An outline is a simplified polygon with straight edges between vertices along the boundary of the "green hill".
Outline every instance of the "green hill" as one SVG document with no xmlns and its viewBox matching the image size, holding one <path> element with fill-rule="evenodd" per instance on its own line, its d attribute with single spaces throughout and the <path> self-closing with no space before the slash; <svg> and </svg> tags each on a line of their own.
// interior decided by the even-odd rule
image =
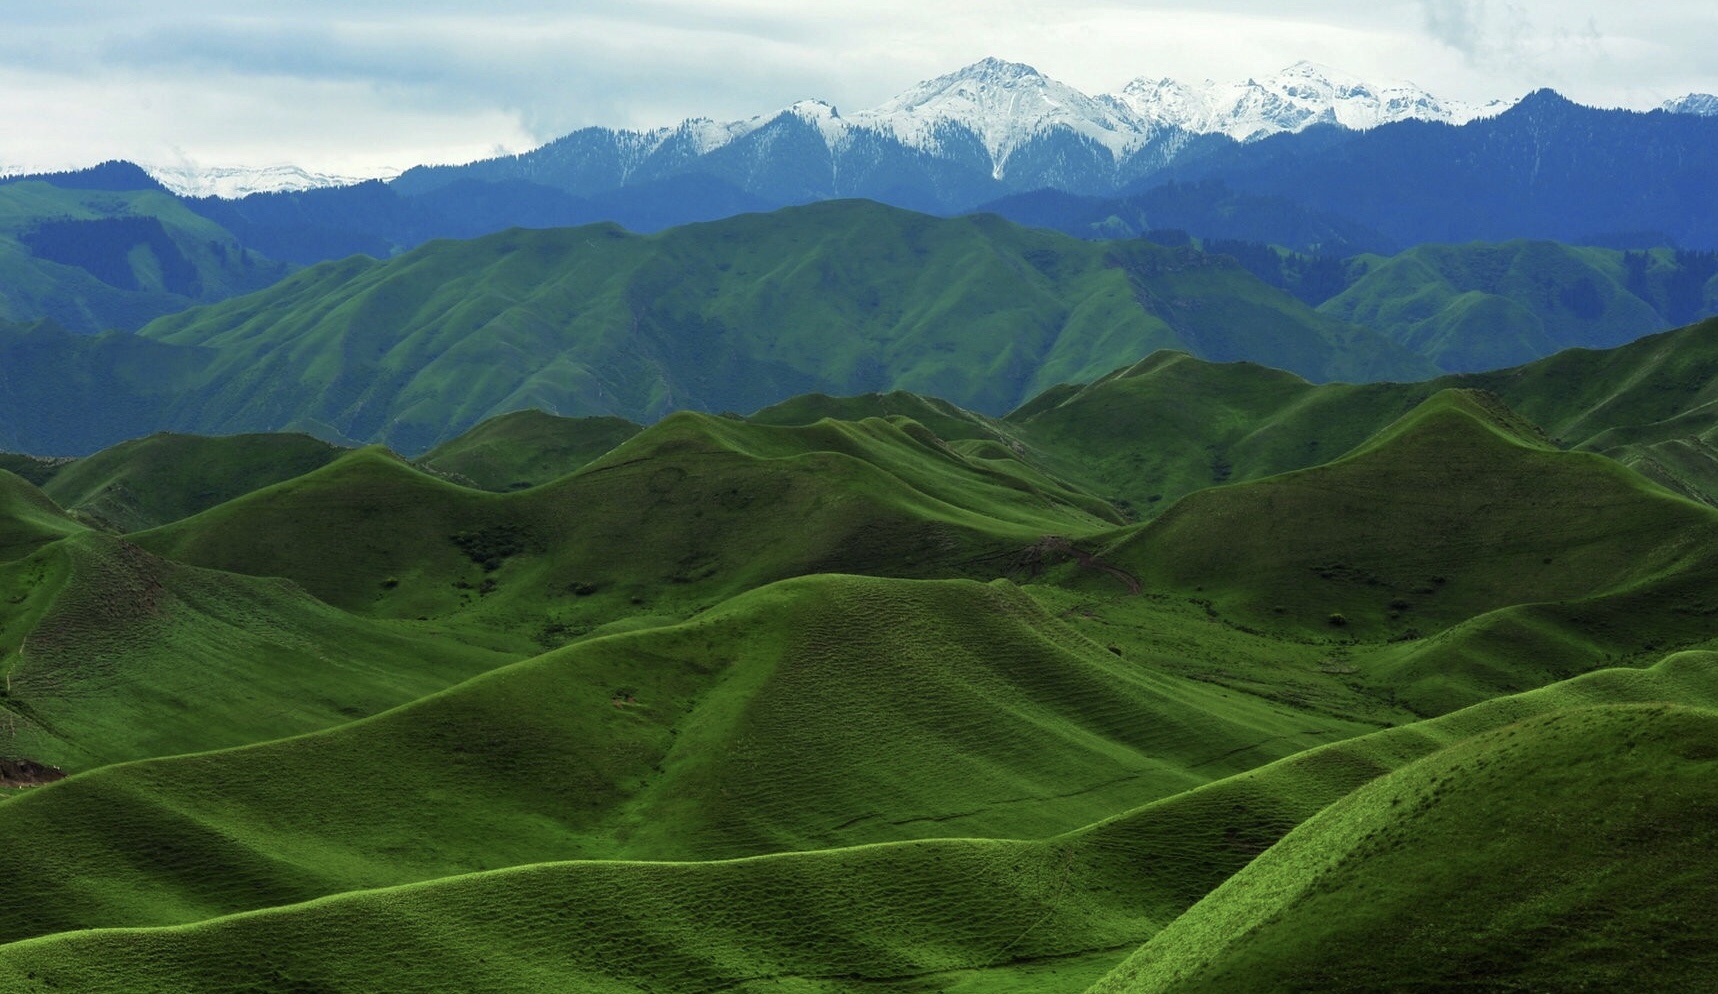
<svg viewBox="0 0 1718 994">
<path fill-rule="evenodd" d="M 1066 385 L 1046 391 L 1005 418 L 1006 431 L 1025 446 L 1031 459 L 1089 490 L 1126 503 L 1146 518 L 1154 515 L 1184 494 L 1220 483 L 1242 482 L 1323 463 L 1341 456 L 1443 388 L 1488 390 L 1546 432 L 1558 446 L 1602 453 L 1628 465 L 1667 489 L 1703 503 L 1718 504 L 1717 467 L 1707 453 L 1718 437 L 1712 428 L 1718 405 L 1718 322 L 1708 321 L 1606 350 L 1571 349 L 1522 366 L 1486 373 L 1454 375 L 1416 384 L 1311 384 L 1289 374 L 1246 363 L 1212 364 L 1178 353 L 1160 353 L 1085 385 Z"/>
<path fill-rule="evenodd" d="M 432 626 L 367 624 L 320 603 L 287 581 L 256 579 L 165 562 L 118 538 L 85 534 L 41 548 L 33 556 L 0 566 L 0 671 L 7 681 L 0 702 L 0 757 L 22 757 L 73 772 L 131 759 L 233 746 L 329 727 L 397 705 L 519 657 L 465 643 Z"/>
<path fill-rule="evenodd" d="M 1551 604 L 1624 596 L 1650 586 L 1663 603 L 1655 615 L 1686 599 L 1666 597 L 1668 587 L 1711 583 L 1717 520 L 1712 510 L 1673 496 L 1607 458 L 1557 450 L 1489 395 L 1444 390 L 1340 460 L 1315 468 L 1193 494 L 1104 552 L 1105 559 L 1138 575 L 1146 589 L 1199 595 L 1225 620 L 1295 637 L 1318 635 L 1370 642 L 1399 641 L 1420 652 L 1414 641 L 1454 625 L 1491 625 L 1481 616 L 1516 605 Z M 1604 660 L 1602 640 L 1543 656 L 1509 652 L 1515 664 L 1500 674 L 1466 662 L 1426 673 L 1427 687 L 1396 672 L 1392 690 L 1414 706 L 1439 710 L 1553 678 L 1570 659 Z M 1658 617 L 1628 627 L 1669 632 L 1694 627 Z M 1548 676 L 1531 664 L 1556 662 Z"/>
<path fill-rule="evenodd" d="M 9 471 L 0 470 L 0 563 L 19 558 L 52 541 L 84 530 L 84 526 L 69 517 L 45 494 L 33 484 Z"/>
<path fill-rule="evenodd" d="M 1370 784 L 1303 825 L 1154 938 L 1092 992 L 1299 991 L 1311 977 L 1326 991 L 1565 990 L 1598 989 L 1704 990 L 1718 979 L 1718 962 L 1704 940 L 1714 927 L 1715 885 L 1707 856 L 1718 814 L 1718 781 L 1712 777 L 1718 713 L 1659 704 L 1564 711 L 1521 722 L 1469 740 Z"/>
<path fill-rule="evenodd" d="M 1030 473 L 995 469 L 996 458 L 962 455 L 911 421 L 822 422 L 802 427 L 756 426 L 708 415 L 678 414 L 651 426 L 584 468 L 543 486 L 511 494 L 480 493 L 438 480 L 375 448 L 351 453 L 317 471 L 134 538 L 148 549 L 188 563 L 255 575 L 290 577 L 327 602 L 352 611 L 397 618 L 469 616 L 491 630 L 533 635 L 548 647 L 618 618 L 641 614 L 681 616 L 763 583 L 809 572 L 852 572 L 910 576 L 999 575 L 1007 558 L 1045 534 L 1090 534 L 1120 521 L 1107 505 Z"/>
<path fill-rule="evenodd" d="M 118 444 L 90 456 L 56 467 L 44 490 L 58 504 L 115 532 L 137 531 L 174 521 L 269 485 L 307 473 L 335 459 L 341 450 L 308 436 L 279 434 L 209 437 L 159 434 Z"/>
<path fill-rule="evenodd" d="M 1570 347 L 1610 348 L 1661 330 L 1671 323 L 1648 302 L 1630 291 L 1622 252 L 1537 241 L 1518 241 L 1501 244 L 1422 245 L 1390 258 L 1363 257 L 1355 263 L 1365 274 L 1340 294 L 1318 306 L 1321 312 L 1376 330 L 1450 371 L 1485 370 L 1527 362 Z"/>
<path fill-rule="evenodd" d="M 1535 987 L 1613 986 L 1646 940 L 1710 905 L 1704 777 L 1718 704 L 1718 511 L 1643 477 L 1650 456 L 1697 482 L 1715 360 L 1709 323 L 1604 352 L 1574 351 L 1509 371 L 1416 384 L 1316 385 L 1290 373 L 1161 351 L 1085 386 L 1054 387 L 1004 419 L 908 391 L 794 397 L 749 417 L 680 412 L 649 426 L 533 413 L 494 418 L 414 464 L 378 446 L 342 452 L 303 437 L 149 438 L 74 461 L 14 460 L 48 488 L 0 473 L 12 551 L 0 564 L 0 816 L 0 990 L 509 989 L 649 991 L 992 992 L 1207 988 L 1450 986 L 1489 963 Z"/>
<path fill-rule="evenodd" d="M 199 304 L 261 289 L 287 274 L 287 267 L 243 247 L 230 232 L 191 211 L 177 198 L 162 189 L 124 192 L 70 189 L 39 181 L 0 183 L 0 318 L 25 323 L 46 317 L 75 332 L 92 333 L 113 329 L 134 330 L 155 318 Z"/>
<path fill-rule="evenodd" d="M 1326 462 L 1357 446 L 1394 417 L 1406 412 L 1436 389 L 1428 384 L 1314 385 L 1289 373 L 1249 363 L 1212 364 L 1179 352 L 1159 352 L 1086 385 L 1049 390 L 1009 415 L 1005 421 L 1037 460 L 1098 493 L 1108 495 L 1148 518 L 1184 494 L 1220 484 L 1244 481 Z"/>
<path fill-rule="evenodd" d="M 0 853 L 17 910 L 0 920 L 1 935 L 11 938 L 69 928 L 181 922 L 338 892 L 535 862 L 581 858 L 704 859 L 940 836 L 1005 838 L 1046 836 L 1326 741 L 1368 731 L 1369 727 L 1145 668 L 1073 633 L 1012 585 L 822 576 L 764 587 L 680 625 L 587 640 L 377 716 L 317 734 L 240 749 L 105 767 L 0 804 L 0 823 L 11 836 L 38 838 L 39 845 Z M 128 854 L 160 849 L 181 853 L 180 859 L 137 861 Z"/>
<path fill-rule="evenodd" d="M 1414 376 L 1429 367 L 1364 331 L 1319 315 L 1227 260 L 1141 242 L 1094 244 L 985 217 L 937 219 L 866 202 L 833 202 L 634 236 L 612 226 L 506 232 L 468 242 L 434 242 L 384 263 L 355 259 L 313 267 L 257 295 L 163 319 L 141 333 L 152 340 L 216 353 L 199 388 L 166 413 L 174 428 L 204 431 L 296 429 L 331 437 L 382 441 L 413 454 L 489 416 L 532 406 L 563 415 L 613 415 L 646 422 L 677 408 L 748 411 L 799 393 L 906 389 L 998 414 L 1056 382 L 1092 379 L 1157 347 L 1179 347 L 1217 359 L 1249 358 L 1297 370 L 1312 378 Z"/>
<path fill-rule="evenodd" d="M 1385 916 L 1371 900 L 1343 900 L 1334 913 L 1298 915 L 1290 902 L 1290 952 L 1327 957 L 1309 938 L 1334 932 L 1356 950 L 1341 965 L 1363 970 L 1382 957 L 1360 945 L 1377 928 L 1403 930 L 1437 912 L 1466 910 L 1460 897 L 1424 886 L 1438 867 L 1368 865 L 1380 855 L 1411 862 L 1422 844 L 1450 854 L 1449 865 L 1489 872 L 1486 904 L 1468 915 L 1482 928 L 1461 935 L 1466 949 L 1576 949 L 1563 928 L 1524 933 L 1484 931 L 1484 913 L 1522 889 L 1500 854 L 1520 855 L 1526 866 L 1572 867 L 1568 843 L 1606 859 L 1598 885 L 1607 897 L 1631 903 L 1626 928 L 1652 920 L 1641 906 L 1669 895 L 1672 905 L 1703 916 L 1699 838 L 1651 819 L 1673 811 L 1700 817 L 1711 788 L 1693 786 L 1709 761 L 1702 745 L 1711 713 L 1673 707 L 1615 707 L 1640 699 L 1709 708 L 1718 702 L 1712 654 L 1684 654 L 1645 671 L 1608 671 L 1423 723 L 1315 749 L 1039 842 L 939 839 L 714 862 L 552 862 L 364 892 L 182 926 L 77 932 L 0 946 L 0 979 L 10 989 L 219 991 L 246 984 L 433 991 L 464 984 L 470 988 L 709 991 L 771 987 L 824 992 L 1035 991 L 1078 993 L 1141 942 L 1152 941 L 1100 985 L 1101 990 L 1152 989 L 1161 949 L 1228 953 L 1252 934 L 1216 930 L 1260 904 L 1326 893 L 1290 871 L 1260 892 L 1222 882 L 1243 881 L 1293 859 L 1359 864 L 1338 897 L 1364 889 L 1387 893 L 1394 902 L 1433 897 L 1433 904 Z M 1652 778 L 1600 793 L 1565 788 L 1644 745 Z M 1595 849 L 1572 835 L 1591 823 L 1651 841 L 1648 851 Z M 1505 817 L 1540 821 L 1501 852 L 1481 804 L 1503 798 Z M 1673 867 L 1693 886 L 1630 888 L 1630 871 Z M 1466 835 L 1402 837 L 1447 810 L 1467 821 Z M 1382 955 L 1409 962 L 1435 951 L 1424 937 L 1409 935 Z M 1689 786 L 1679 795 L 1639 804 L 1653 786 Z M 1582 876 L 1546 874 L 1566 895 L 1581 888 Z M 77 780 L 43 790 L 29 801 L 72 793 Z M 1448 976 L 1468 965 L 1450 956 L 1431 961 Z M 1363 833 L 1380 820 L 1398 833 L 1382 840 Z M 1209 941 L 1189 945 L 1182 937 L 1218 931 Z M 1519 798 L 1509 790 L 1512 776 L 1530 786 Z M 1352 827 L 1357 809 L 1374 820 Z"/>
<path fill-rule="evenodd" d="M 487 491 L 505 492 L 537 486 L 577 470 L 636 434 L 642 426 L 613 417 L 563 418 L 535 409 L 504 414 L 484 421 L 459 436 L 435 447 L 417 460 L 419 466 Z"/>
</svg>

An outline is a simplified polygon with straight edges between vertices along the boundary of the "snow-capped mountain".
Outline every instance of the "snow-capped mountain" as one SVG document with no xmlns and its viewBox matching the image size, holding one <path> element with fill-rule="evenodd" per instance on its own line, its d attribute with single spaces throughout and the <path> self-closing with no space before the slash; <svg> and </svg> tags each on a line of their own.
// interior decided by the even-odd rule
<svg viewBox="0 0 1718 994">
<path fill-rule="evenodd" d="M 1230 83 L 1137 79 L 1117 93 L 1092 96 L 1019 63 L 990 58 L 919 84 L 877 107 L 845 115 L 821 100 L 804 100 L 775 112 L 727 123 L 702 117 L 651 130 L 584 129 L 528 153 L 457 167 L 495 179 L 509 176 L 543 182 L 582 195 L 667 175 L 690 163 L 713 156 L 757 162 L 764 148 L 794 131 L 793 147 L 805 154 L 807 138 L 825 159 L 830 178 L 795 177 L 805 196 L 868 195 L 862 177 L 877 175 L 894 148 L 909 158 L 939 160 L 961 177 L 976 173 L 999 185 L 984 194 L 1042 187 L 1117 187 L 1171 160 L 1198 136 L 1217 135 L 1244 142 L 1324 122 L 1360 130 L 1411 118 L 1461 123 L 1506 109 L 1504 101 L 1478 107 L 1437 98 L 1409 82 L 1373 83 L 1304 61 L 1271 76 Z M 244 169 L 175 165 L 148 167 L 157 180 L 175 192 L 195 196 L 241 197 L 247 194 L 349 184 L 369 178 L 316 174 L 291 166 Z M 409 171 L 415 181 L 449 172 L 440 167 Z M 924 181 L 940 186 L 971 181 L 950 175 Z M 744 169 L 738 161 L 723 170 Z"/>
<path fill-rule="evenodd" d="M 178 195 L 190 197 L 211 196 L 234 199 L 257 193 L 287 192 L 326 187 L 354 185 L 372 179 L 391 179 L 398 171 L 372 176 L 361 177 L 311 172 L 293 165 L 276 165 L 260 167 L 202 167 L 177 163 L 173 165 L 144 165 L 145 170 L 162 185 Z"/>
<path fill-rule="evenodd" d="M 1262 80 L 1221 83 L 1209 80 L 1194 85 L 1171 79 L 1137 79 L 1109 98 L 1142 121 L 1176 126 L 1198 134 L 1222 133 L 1238 141 L 1252 141 L 1278 132 L 1297 132 L 1315 124 L 1331 124 L 1361 130 L 1412 118 L 1458 124 L 1504 111 L 1512 102 L 1494 101 L 1482 106 L 1443 100 L 1408 82 L 1372 83 L 1304 60 Z"/>
<path fill-rule="evenodd" d="M 1665 101 L 1659 108 L 1670 113 L 1692 114 L 1702 116 L 1718 116 L 1718 95 L 1702 93 L 1695 93 Z"/>
<path fill-rule="evenodd" d="M 891 134 L 907 146 L 929 151 L 941 147 L 940 135 L 948 124 L 960 125 L 978 136 L 1001 174 L 1011 154 L 1034 136 L 1062 127 L 1107 149 L 1118 159 L 1140 147 L 1160 129 L 1112 101 L 1088 96 L 1073 87 L 1050 78 L 1027 65 L 988 58 L 960 70 L 920 84 L 875 109 L 855 114 L 851 123 Z"/>
</svg>

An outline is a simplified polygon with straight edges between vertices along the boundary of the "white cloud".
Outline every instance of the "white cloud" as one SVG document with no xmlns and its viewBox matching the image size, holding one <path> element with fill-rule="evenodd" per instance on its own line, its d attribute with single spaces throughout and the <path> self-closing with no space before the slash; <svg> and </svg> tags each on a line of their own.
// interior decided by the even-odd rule
<svg viewBox="0 0 1718 994">
<path fill-rule="evenodd" d="M 332 172 L 465 158 L 529 146 L 585 125 L 655 126 L 698 114 L 728 119 L 766 112 L 803 97 L 822 97 L 850 110 L 875 105 L 918 81 L 990 55 L 1024 61 L 1089 92 L 1116 89 L 1137 75 L 1227 79 L 1267 74 L 1305 57 L 1369 78 L 1407 78 L 1445 96 L 1469 100 L 1508 97 L 1548 84 L 1586 102 L 1644 107 L 1691 90 L 1718 90 L 1718 28 L 1704 1 L 1674 0 L 1622 9 L 1588 0 L 1351 0 L 1293 5 L 1257 0 L 938 0 L 894 0 L 814 8 L 796 0 L 586 0 L 575 6 L 546 0 L 500 0 L 479 7 L 451 0 L 297 0 L 290 4 L 232 0 L 218 7 L 189 0 L 67 0 L 10 9 L 1 47 L 0 163 L 60 166 L 118 156 L 158 159 L 175 151 L 205 163 L 290 162 Z"/>
</svg>

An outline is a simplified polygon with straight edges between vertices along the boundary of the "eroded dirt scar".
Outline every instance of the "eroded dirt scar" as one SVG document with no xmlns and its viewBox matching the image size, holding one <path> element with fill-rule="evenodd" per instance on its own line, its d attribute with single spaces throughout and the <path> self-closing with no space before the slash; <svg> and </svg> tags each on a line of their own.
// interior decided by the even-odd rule
<svg viewBox="0 0 1718 994">
<path fill-rule="evenodd" d="M 67 775 L 58 768 L 23 758 L 0 757 L 0 787 L 12 788 L 37 786 L 63 779 Z"/>
</svg>

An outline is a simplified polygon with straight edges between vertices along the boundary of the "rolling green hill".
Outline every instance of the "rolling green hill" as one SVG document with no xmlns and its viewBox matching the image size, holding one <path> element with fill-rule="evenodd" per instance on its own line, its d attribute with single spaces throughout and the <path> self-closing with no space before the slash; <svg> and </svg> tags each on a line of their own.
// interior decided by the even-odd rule
<svg viewBox="0 0 1718 994">
<path fill-rule="evenodd" d="M 1703 940 L 1713 927 L 1715 885 L 1708 859 L 1718 807 L 1713 769 L 1718 713 L 1657 704 L 1560 711 L 1477 736 L 1370 784 L 1310 820 L 1158 935 L 1092 992 L 1301 991 L 1310 977 L 1328 991 L 1528 990 L 1637 989 L 1695 992 L 1718 980 L 1718 961 Z"/>
<path fill-rule="evenodd" d="M 1086 385 L 1065 385 L 1044 392 L 1006 417 L 1003 430 L 1026 449 L 1026 457 L 1149 518 L 1186 493 L 1221 483 L 1240 482 L 1325 463 L 1349 451 L 1442 389 L 1477 389 L 1490 392 L 1545 432 L 1556 446 L 1606 454 L 1686 498 L 1718 505 L 1711 458 L 1718 397 L 1718 323 L 1711 320 L 1606 350 L 1570 349 L 1523 366 L 1409 384 L 1311 384 L 1293 375 L 1248 363 L 1213 364 L 1175 353 L 1156 354 Z"/>
<path fill-rule="evenodd" d="M 32 483 L 9 471 L 0 470 L 0 563 L 21 557 L 50 542 L 83 530 L 83 526 L 68 516 Z"/>
<path fill-rule="evenodd" d="M 939 836 L 1008 838 L 1050 835 L 1320 743 L 1369 728 L 1152 670 L 1073 634 L 1013 585 L 822 576 L 793 580 L 751 592 L 683 624 L 582 642 L 367 720 L 280 743 L 98 769 L 0 805 L 0 825 L 35 838 L 50 824 L 80 824 L 79 831 L 0 856 L 19 910 L 0 922 L 10 939 L 72 926 L 162 924 L 357 889 L 527 863 L 578 858 L 705 859 Z M 160 845 L 187 853 L 182 861 L 136 862 L 123 854 Z M 356 769 L 386 769 L 382 778 L 349 776 Z M 1271 655 L 1279 647 L 1255 642 L 1252 652 Z"/>
<path fill-rule="evenodd" d="M 162 189 L 122 192 L 69 189 L 40 181 L 0 183 L 0 318 L 24 323 L 46 317 L 76 332 L 93 333 L 111 329 L 134 330 L 155 318 L 199 304 L 261 289 L 287 274 L 288 268 L 243 247 L 231 233 L 187 208 L 182 201 Z"/>
<path fill-rule="evenodd" d="M 1569 246 L 1551 242 L 1519 241 L 1493 245 L 1422 245 L 1389 258 L 1363 257 L 1350 263 L 1365 273 L 1343 292 L 1319 305 L 1321 312 L 1377 330 L 1449 371 L 1487 370 L 1527 362 L 1570 347 L 1611 348 L 1662 330 L 1672 322 L 1630 289 L 1622 252 Z"/>
<path fill-rule="evenodd" d="M 257 575 L 290 577 L 327 602 L 352 611 L 394 618 L 466 616 L 493 630 L 531 634 L 551 646 L 608 621 L 639 614 L 681 616 L 749 588 L 787 576 L 830 571 L 912 576 L 998 575 L 998 565 L 1045 534 L 1091 534 L 1122 520 L 1109 506 L 1023 468 L 1008 472 L 993 467 L 1001 459 L 962 455 L 914 422 L 875 419 L 786 427 L 756 426 L 713 416 L 681 413 L 659 422 L 566 477 L 519 493 L 487 494 L 440 481 L 375 448 L 351 453 L 315 472 L 135 537 L 142 546 L 187 563 Z"/>
<path fill-rule="evenodd" d="M 1081 991 L 1140 942 L 1151 940 L 1094 990 L 1149 990 L 1171 955 L 1232 954 L 1256 934 L 1220 930 L 1224 923 L 1287 903 L 1293 928 L 1267 920 L 1290 952 L 1357 973 L 1379 961 L 1364 945 L 1378 928 L 1402 929 L 1446 909 L 1480 923 L 1500 904 L 1543 916 L 1555 903 L 1526 904 L 1513 865 L 1572 868 L 1588 854 L 1607 860 L 1596 887 L 1550 873 L 1543 894 L 1579 900 L 1596 889 L 1631 909 L 1615 932 L 1655 924 L 1647 899 L 1705 916 L 1700 836 L 1665 829 L 1662 814 L 1704 825 L 1707 728 L 1718 693 L 1712 654 L 1683 654 L 1645 671 L 1607 671 L 1423 723 L 1314 749 L 1040 842 L 941 839 L 712 862 L 560 862 L 458 876 L 418 885 L 374 890 L 176 927 L 75 932 L 0 946 L 0 982 L 20 991 L 48 985 L 86 990 L 221 990 L 248 983 L 267 987 L 385 985 L 392 990 L 557 988 L 692 992 L 779 987 L 811 991 Z M 1581 959 L 1584 918 L 1573 928 L 1459 933 L 1468 950 L 1552 953 L 1564 962 Z M 1681 871 L 1681 889 L 1631 887 L 1632 844 L 1616 853 L 1588 845 L 1580 815 L 1627 839 L 1650 839 L 1649 865 Z M 1388 951 L 1411 979 L 1429 963 L 1447 977 L 1469 965 L 1411 933 Z M 1397 903 L 1436 898 L 1400 916 L 1382 916 L 1373 900 L 1341 900 L 1340 913 L 1300 914 L 1295 902 L 1377 888 Z M 1645 781 L 1608 780 L 1605 793 L 1583 793 L 1579 785 L 1594 767 L 1615 769 L 1628 744 L 1644 748 Z M 1487 874 L 1486 903 L 1473 910 L 1456 895 L 1434 889 L 1465 871 Z M 1292 871 L 1308 860 L 1356 864 L 1339 890 Z M 1525 831 L 1500 851 L 1488 807 L 1500 802 Z M 1448 854 L 1449 875 L 1421 863 L 1395 868 L 1429 847 Z M 1333 934 L 1355 950 L 1338 961 L 1313 940 Z M 1642 805 L 1654 786 L 1685 786 Z"/>
<path fill-rule="evenodd" d="M 416 464 L 453 480 L 487 490 L 505 492 L 543 484 L 582 467 L 642 430 L 640 425 L 614 417 L 563 418 L 533 409 L 495 416 L 431 450 L 418 459 Z"/>
<path fill-rule="evenodd" d="M 0 702 L 0 756 L 22 757 L 71 772 L 139 758 L 214 749 L 325 728 L 384 710 L 520 657 L 470 643 L 437 626 L 364 623 L 315 600 L 288 581 L 245 577 L 168 562 L 110 536 L 87 532 L 0 567 L 0 671 L 7 681 Z"/>
<path fill-rule="evenodd" d="M 1202 594 L 1216 613 L 1237 623 L 1299 637 L 1336 631 L 1360 641 L 1414 641 L 1518 604 L 1556 604 L 1624 596 L 1645 585 L 1712 584 L 1718 563 L 1710 553 L 1718 533 L 1718 512 L 1667 493 L 1612 460 L 1586 453 L 1560 452 L 1490 395 L 1446 389 L 1349 454 L 1323 466 L 1191 495 L 1102 553 L 1106 559 L 1137 574 L 1148 589 Z M 1412 707 L 1441 711 L 1521 686 L 1536 669 L 1519 660 L 1500 675 L 1465 661 L 1448 660 L 1416 680 L 1397 672 L 1391 686 Z M 1581 649 L 1573 645 L 1536 660 L 1554 667 Z M 1655 619 L 1654 629 L 1667 632 L 1667 619 Z"/>
<path fill-rule="evenodd" d="M 681 408 L 748 411 L 806 392 L 917 391 L 998 415 L 1048 386 L 1095 378 L 1158 347 L 1182 348 L 1217 360 L 1247 358 L 1289 368 L 1314 379 L 1417 377 L 1435 368 L 1375 335 L 1319 314 L 1224 258 L 1137 242 L 1098 244 L 1021 228 L 992 216 L 940 219 L 865 202 L 832 202 L 637 236 L 610 225 L 502 233 L 464 242 L 433 242 L 383 263 L 359 256 L 301 271 L 258 293 L 166 317 L 140 332 L 135 354 L 37 338 L 13 368 L 69 382 L 99 379 L 121 389 L 36 399 L 32 412 L 13 413 L 0 392 L 0 423 L 18 424 L 11 449 L 58 454 L 95 449 L 125 438 L 98 422 L 81 436 L 65 430 L 71 404 L 135 407 L 132 427 L 192 432 L 303 431 L 334 441 L 380 441 L 413 456 L 494 415 L 532 408 L 568 416 L 607 415 L 648 422 Z M 132 361 L 179 364 L 190 374 L 168 386 L 133 371 Z"/>
<path fill-rule="evenodd" d="M 263 487 L 313 471 L 336 458 L 341 450 L 308 436 L 276 434 L 213 437 L 157 434 L 115 445 L 100 452 L 53 468 L 52 476 L 44 482 L 45 492 L 61 506 L 116 532 L 136 531 L 175 521 Z"/>
<path fill-rule="evenodd" d="M 1265 989 L 1444 989 L 1481 969 L 1539 987 L 1612 986 L 1633 967 L 1662 988 L 1707 977 L 1697 948 L 1687 973 L 1636 963 L 1648 936 L 1706 931 L 1709 761 L 1718 753 L 1718 511 L 1632 469 L 1678 445 L 1697 469 L 1712 377 L 1711 323 L 1602 352 L 1574 351 L 1513 370 L 1416 384 L 1316 385 L 1290 373 L 1161 351 L 1086 386 L 1055 387 L 1004 419 L 910 392 L 800 396 L 747 417 L 680 412 L 648 426 L 531 413 L 494 418 L 414 464 L 378 446 L 341 452 L 302 437 L 150 438 L 72 462 L 11 461 L 44 485 L 2 473 L 0 581 L 0 834 L 0 990 L 521 990 L 894 992 L 1232 989 L 1251 976 Z"/>
</svg>

